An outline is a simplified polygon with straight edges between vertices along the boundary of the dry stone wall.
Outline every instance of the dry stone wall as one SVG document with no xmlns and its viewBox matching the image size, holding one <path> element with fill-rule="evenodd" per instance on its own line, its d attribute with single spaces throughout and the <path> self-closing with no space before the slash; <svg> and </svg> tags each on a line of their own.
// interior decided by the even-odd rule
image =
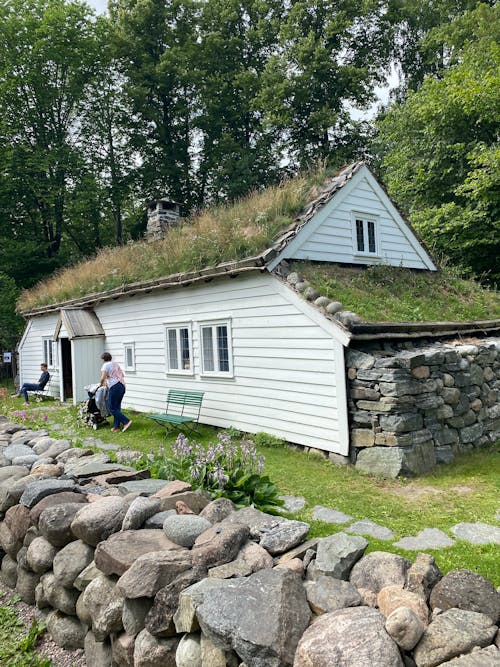
<svg viewBox="0 0 500 667">
<path fill-rule="evenodd" d="M 150 479 L 148 470 L 137 471 L 110 461 L 106 454 L 80 448 L 0 418 L 0 586 L 14 588 L 26 603 L 35 605 L 54 641 L 65 648 L 84 648 L 87 667 L 363 667 L 499 666 L 500 593 L 482 575 L 459 569 L 443 577 L 433 558 L 422 552 L 413 563 L 399 555 L 383 552 L 365 553 L 369 542 L 363 537 L 342 532 L 320 539 L 307 539 L 309 524 L 263 513 L 251 507 L 238 510 L 224 497 L 213 501 L 181 482 Z"/>
<path fill-rule="evenodd" d="M 458 453 L 500 441 L 500 337 L 460 341 L 456 340 L 414 344 L 369 344 L 349 349 L 346 356 L 348 384 L 352 458 L 360 470 L 389 477 L 417 475 L 429 471 L 438 463 L 450 463 Z"/>
</svg>

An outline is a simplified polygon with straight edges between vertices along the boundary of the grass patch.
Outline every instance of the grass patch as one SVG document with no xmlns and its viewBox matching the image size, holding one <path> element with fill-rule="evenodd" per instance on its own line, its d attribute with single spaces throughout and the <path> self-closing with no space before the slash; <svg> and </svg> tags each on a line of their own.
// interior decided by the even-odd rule
<svg viewBox="0 0 500 667">
<path fill-rule="evenodd" d="M 311 511 L 316 504 L 342 511 L 356 519 L 369 519 L 395 531 L 394 542 L 403 536 L 415 535 L 425 527 L 436 527 L 451 535 L 450 528 L 457 523 L 480 521 L 495 525 L 495 517 L 500 507 L 500 444 L 461 456 L 453 464 L 438 466 L 433 473 L 413 480 L 385 480 L 362 475 L 350 467 L 337 467 L 324 458 L 293 450 L 261 436 L 258 450 L 266 458 L 264 471 L 277 486 L 282 495 L 298 495 L 306 497 L 307 505 L 303 510 L 290 516 L 311 523 L 311 536 L 325 536 L 342 530 L 342 526 L 311 520 Z M 177 432 L 166 435 L 164 429 L 155 425 L 143 414 L 125 410 L 133 419 L 133 426 L 126 433 L 113 433 L 107 427 L 95 431 L 77 425 L 76 408 L 61 406 L 58 402 L 45 401 L 29 408 L 25 415 L 26 424 L 33 428 L 44 427 L 56 437 L 70 437 L 79 445 L 87 437 L 100 437 L 103 441 L 144 452 L 156 452 L 163 445 L 169 454 Z M 443 573 L 459 567 L 478 572 L 499 586 L 498 545 L 473 545 L 457 539 L 451 548 L 431 551 Z M 398 553 L 413 561 L 417 553 L 393 547 L 391 542 L 369 538 L 369 551 L 382 550 Z M 21 399 L 6 398 L 0 400 L 0 412 L 18 420 L 22 408 Z M 200 425 L 200 435 L 195 439 L 204 445 L 215 441 L 217 429 Z"/>
<path fill-rule="evenodd" d="M 52 663 L 49 659 L 40 656 L 34 651 L 38 640 L 45 631 L 45 625 L 33 621 L 31 627 L 27 628 L 19 617 L 14 606 L 20 598 L 15 597 L 8 601 L 3 601 L 4 594 L 0 592 L 0 664 L 5 667 L 51 667 Z"/>
<path fill-rule="evenodd" d="M 458 273 L 450 267 L 446 267 L 437 272 L 413 272 L 403 268 L 380 265 L 362 269 L 341 267 L 330 265 L 317 265 L 296 263 L 292 268 L 300 273 L 323 295 L 342 303 L 346 309 L 354 311 L 365 321 L 463 321 L 500 318 L 500 294 L 496 291 L 487 289 L 472 279 L 467 280 L 460 277 Z"/>
</svg>

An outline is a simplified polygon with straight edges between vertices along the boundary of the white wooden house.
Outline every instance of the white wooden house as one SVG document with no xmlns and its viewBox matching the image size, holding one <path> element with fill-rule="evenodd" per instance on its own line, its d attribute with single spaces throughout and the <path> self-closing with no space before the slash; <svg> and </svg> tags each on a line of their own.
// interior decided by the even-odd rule
<svg viewBox="0 0 500 667">
<path fill-rule="evenodd" d="M 350 332 L 337 317 L 300 295 L 284 277 L 283 260 L 303 260 L 364 265 L 381 263 L 432 271 L 437 270 L 430 256 L 364 162 L 343 169 L 273 246 L 260 255 L 203 270 L 134 284 L 39 308 L 24 314 L 29 321 L 19 346 L 21 382 L 36 379 L 41 361 L 47 361 L 52 378 L 51 393 L 62 400 L 80 401 L 86 399 L 84 385 L 99 379 L 100 353 L 108 350 L 124 369 L 128 386 L 122 406 L 146 412 L 163 410 L 168 388 L 196 389 L 206 391 L 200 421 L 223 427 L 231 426 L 249 432 L 265 431 L 292 442 L 346 455 L 349 449 L 344 350 L 349 344 Z"/>
</svg>

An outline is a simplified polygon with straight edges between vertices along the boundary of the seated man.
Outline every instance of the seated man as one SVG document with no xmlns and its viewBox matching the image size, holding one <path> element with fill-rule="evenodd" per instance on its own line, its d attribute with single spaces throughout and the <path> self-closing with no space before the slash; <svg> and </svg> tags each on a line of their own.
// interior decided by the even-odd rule
<svg viewBox="0 0 500 667">
<path fill-rule="evenodd" d="M 40 377 L 38 383 L 23 383 L 17 395 L 15 396 L 19 397 L 23 395 L 25 400 L 25 404 L 29 403 L 28 395 L 27 391 L 39 391 L 43 390 L 50 379 L 50 375 L 47 369 L 47 364 L 43 363 L 39 366 L 42 372 Z"/>
</svg>

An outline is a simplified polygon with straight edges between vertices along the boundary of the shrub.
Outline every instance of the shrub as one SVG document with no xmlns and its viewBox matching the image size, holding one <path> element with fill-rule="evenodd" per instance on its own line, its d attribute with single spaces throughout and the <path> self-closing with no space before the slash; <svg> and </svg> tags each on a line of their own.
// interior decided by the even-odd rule
<svg viewBox="0 0 500 667">
<path fill-rule="evenodd" d="M 278 489 L 267 476 L 263 475 L 264 457 L 258 454 L 254 441 L 242 438 L 238 443 L 228 432 L 217 434 L 217 442 L 206 447 L 191 441 L 181 432 L 173 445 L 173 457 L 167 457 L 163 448 L 157 454 L 143 455 L 138 464 L 149 467 L 153 475 L 165 479 L 178 479 L 188 482 L 195 488 L 208 491 L 213 498 L 226 497 L 233 501 L 237 507 L 252 505 L 262 511 L 276 513 L 283 503 L 278 496 Z"/>
</svg>

